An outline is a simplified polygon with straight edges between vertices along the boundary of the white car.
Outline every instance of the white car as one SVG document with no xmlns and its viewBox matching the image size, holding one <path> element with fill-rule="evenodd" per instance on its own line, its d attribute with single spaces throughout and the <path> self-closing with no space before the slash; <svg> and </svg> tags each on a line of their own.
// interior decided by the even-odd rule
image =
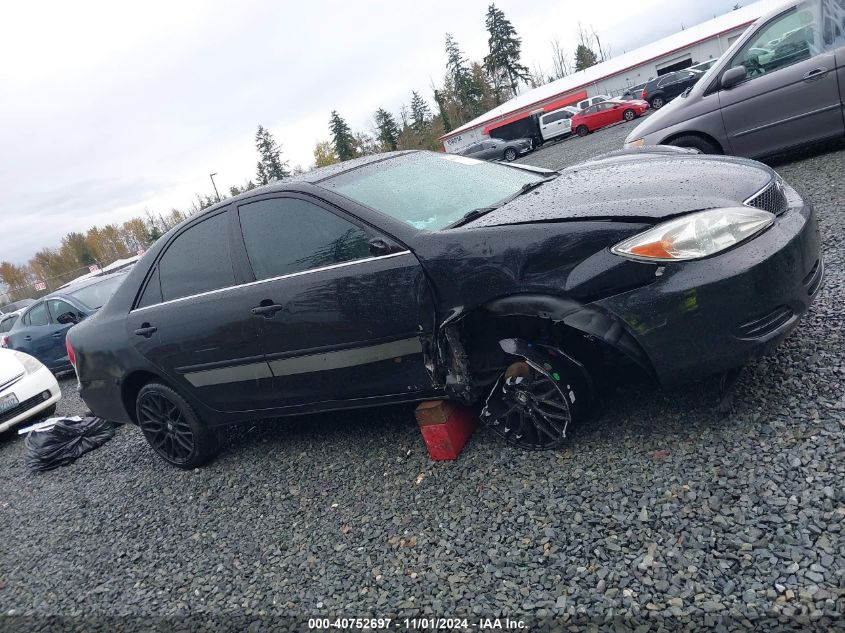
<svg viewBox="0 0 845 633">
<path fill-rule="evenodd" d="M 571 117 L 575 114 L 568 108 L 562 108 L 545 114 L 541 116 L 538 122 L 543 140 L 546 141 L 559 137 L 564 137 L 571 134 Z"/>
<path fill-rule="evenodd" d="M 18 351 L 0 348 L 0 433 L 20 423 L 35 416 L 45 417 L 51 415 L 61 397 L 61 392 L 54 376 L 43 364 L 33 357 Z"/>
</svg>

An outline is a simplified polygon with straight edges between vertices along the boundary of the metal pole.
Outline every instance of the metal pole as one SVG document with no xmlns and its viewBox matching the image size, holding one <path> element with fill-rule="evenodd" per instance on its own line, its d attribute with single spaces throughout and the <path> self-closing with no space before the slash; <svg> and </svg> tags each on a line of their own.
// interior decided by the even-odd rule
<svg viewBox="0 0 845 633">
<path fill-rule="evenodd" d="M 214 176 L 218 174 L 215 172 L 210 174 L 210 178 L 214 188 L 217 197 L 217 201 L 220 202 L 221 198 L 216 186 L 216 184 L 214 180 Z"/>
</svg>

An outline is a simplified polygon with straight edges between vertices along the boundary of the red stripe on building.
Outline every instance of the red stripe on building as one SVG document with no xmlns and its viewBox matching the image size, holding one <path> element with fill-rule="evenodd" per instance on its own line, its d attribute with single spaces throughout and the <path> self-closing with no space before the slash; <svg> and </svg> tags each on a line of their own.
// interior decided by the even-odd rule
<svg viewBox="0 0 845 633">
<path fill-rule="evenodd" d="M 578 102 L 587 98 L 587 92 L 583 90 L 579 92 L 542 106 L 543 112 L 549 112 Z M 528 117 L 534 110 L 523 111 L 506 119 L 492 123 L 482 129 L 482 133 L 488 135 L 493 130 Z"/>
</svg>

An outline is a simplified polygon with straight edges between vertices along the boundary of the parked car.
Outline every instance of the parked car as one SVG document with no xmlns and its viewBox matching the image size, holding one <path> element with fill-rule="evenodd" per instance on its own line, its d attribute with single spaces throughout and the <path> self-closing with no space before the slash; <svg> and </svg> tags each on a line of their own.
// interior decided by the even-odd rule
<svg viewBox="0 0 845 633">
<path fill-rule="evenodd" d="M 20 316 L 8 333 L 2 335 L 2 347 L 25 352 L 35 357 L 52 371 L 57 373 L 73 369 L 65 345 L 66 332 L 74 325 L 97 311 L 107 300 L 126 276 L 125 272 L 119 272 L 108 276 L 91 278 L 48 295 L 39 300 L 21 312 Z"/>
<path fill-rule="evenodd" d="M 471 144 L 459 151 L 458 154 L 484 160 L 504 160 L 510 162 L 522 155 L 526 154 L 533 149 L 533 141 L 528 138 L 521 138 L 508 141 L 506 140 L 491 138 L 492 139 L 476 142 Z"/>
<path fill-rule="evenodd" d="M 642 99 L 647 100 L 652 109 L 658 110 L 693 86 L 705 73 L 690 69 L 680 71 L 669 73 L 652 80 L 646 84 L 642 91 Z"/>
<path fill-rule="evenodd" d="M 5 334 L 9 332 L 16 322 L 21 314 L 22 310 L 15 312 L 0 314 L 0 346 L 5 347 L 6 339 Z"/>
<path fill-rule="evenodd" d="M 690 91 L 671 108 L 652 116 L 633 131 L 626 140 L 626 147 L 666 144 L 695 148 L 704 153 L 722 153 L 750 157 L 762 157 L 818 142 L 845 136 L 845 125 L 842 112 L 845 100 L 845 10 L 842 0 L 813 0 L 789 4 L 763 17 L 748 29 Z"/>
<path fill-rule="evenodd" d="M 4 432 L 17 424 L 36 416 L 47 417 L 53 413 L 62 395 L 54 375 L 36 359 L 22 352 L 4 349 L 0 349 L 0 432 Z"/>
<path fill-rule="evenodd" d="M 631 121 L 645 113 L 649 108 L 649 104 L 645 101 L 638 101 L 610 100 L 592 106 L 572 117 L 571 122 L 572 129 L 580 136 L 584 136 L 598 129 L 624 121 Z"/>
<path fill-rule="evenodd" d="M 590 97 L 579 102 L 573 106 L 577 111 L 585 110 L 586 108 L 611 99 L 610 95 L 603 94 Z"/>
<path fill-rule="evenodd" d="M 27 307 L 33 303 L 34 303 L 34 299 L 27 298 L 21 300 L 9 303 L 5 305 L 0 308 L 0 314 L 9 314 L 19 312 L 23 308 Z"/>
<path fill-rule="evenodd" d="M 624 100 L 643 100 L 642 94 L 645 87 L 649 82 L 644 82 L 626 89 L 623 93 L 619 99 Z"/>
<path fill-rule="evenodd" d="M 548 141 L 554 139 L 565 138 L 571 134 L 571 118 L 575 115 L 569 108 L 562 108 L 542 115 L 539 120 L 540 128 L 543 141 Z"/>
<path fill-rule="evenodd" d="M 400 152 L 364 157 L 313 171 L 226 200 L 189 218 L 156 242 L 100 311 L 72 328 L 66 338 L 84 402 L 101 418 L 138 425 L 155 452 L 169 463 L 185 469 L 201 465 L 217 451 L 214 427 L 261 418 L 443 398 L 484 405 L 482 418 L 510 444 L 536 450 L 561 445 L 569 424 L 587 415 L 608 366 L 640 371 L 666 386 L 729 370 L 765 353 L 792 330 L 817 293 L 823 273 L 816 219 L 811 206 L 769 167 L 753 162 L 702 156 L 691 150 L 667 147 L 615 152 L 557 173 L 524 165 L 491 163 L 440 152 Z"/>
</svg>

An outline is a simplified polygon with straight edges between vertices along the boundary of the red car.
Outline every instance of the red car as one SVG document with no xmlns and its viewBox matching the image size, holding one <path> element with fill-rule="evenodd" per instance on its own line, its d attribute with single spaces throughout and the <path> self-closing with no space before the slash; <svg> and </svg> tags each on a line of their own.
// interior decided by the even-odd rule
<svg viewBox="0 0 845 633">
<path fill-rule="evenodd" d="M 582 110 L 571 118 L 571 129 L 580 136 L 585 136 L 589 133 L 603 127 L 624 121 L 630 121 L 644 114 L 649 108 L 648 102 L 641 100 L 609 100 L 591 106 Z"/>
</svg>

